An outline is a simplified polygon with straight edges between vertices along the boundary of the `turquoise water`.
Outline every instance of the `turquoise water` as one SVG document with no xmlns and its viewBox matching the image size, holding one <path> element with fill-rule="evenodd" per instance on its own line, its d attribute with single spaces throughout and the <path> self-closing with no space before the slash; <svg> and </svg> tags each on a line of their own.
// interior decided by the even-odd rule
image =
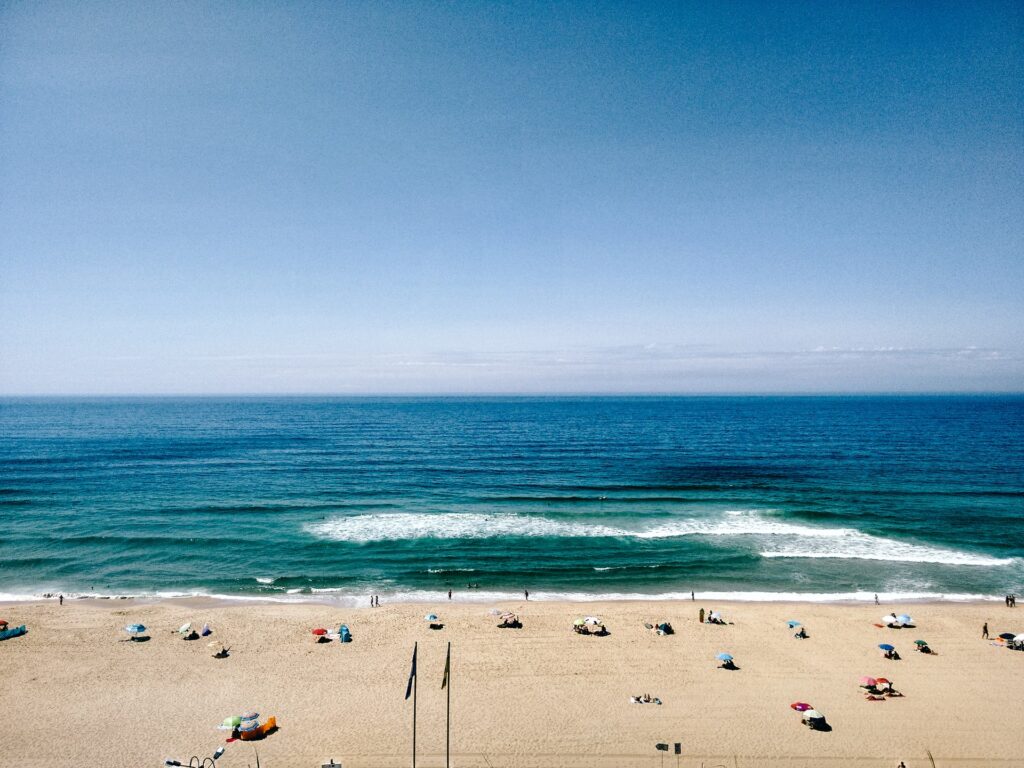
<svg viewBox="0 0 1024 768">
<path fill-rule="evenodd" d="M 874 594 L 954 597 L 1024 593 L 1024 396 L 936 397 L 483 398 L 3 399 L 0 409 L 0 598 L 59 591 L 69 594 L 212 594 L 283 599 L 430 598 L 452 587 L 458 597 L 485 600 L 530 589 L 531 597 L 713 594 L 755 598 L 868 599 Z"/>
</svg>

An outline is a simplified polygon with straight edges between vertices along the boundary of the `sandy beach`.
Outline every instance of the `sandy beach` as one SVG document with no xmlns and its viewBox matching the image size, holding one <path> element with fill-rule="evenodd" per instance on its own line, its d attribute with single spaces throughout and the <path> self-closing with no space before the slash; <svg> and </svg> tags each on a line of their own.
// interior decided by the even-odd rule
<svg viewBox="0 0 1024 768">
<path fill-rule="evenodd" d="M 489 605 L 439 602 L 344 610 L 319 604 L 246 604 L 83 600 L 3 605 L 4 619 L 29 626 L 29 635 L 0 643 L 0 677 L 5 705 L 0 740 L 0 765 L 7 767 L 97 764 L 144 766 L 211 753 L 226 740 L 217 723 L 250 707 L 278 719 L 279 730 L 256 744 L 262 766 L 316 766 L 332 757 L 348 768 L 410 764 L 411 704 L 403 699 L 413 643 L 419 641 L 418 766 L 444 766 L 445 693 L 440 687 L 447 641 L 452 641 L 452 764 L 458 766 L 660 766 L 656 742 L 681 742 L 684 766 L 896 766 L 901 759 L 911 766 L 942 765 L 1024 766 L 1024 741 L 1018 707 L 1024 687 L 1024 655 L 993 646 L 979 637 L 986 619 L 993 634 L 1019 630 L 1024 615 L 998 604 L 840 605 L 760 603 L 519 603 L 500 606 L 520 613 L 523 629 L 498 629 Z M 186 621 L 212 624 L 214 637 L 232 647 L 230 659 L 215 660 L 206 640 L 184 642 L 175 629 Z M 857 683 L 862 675 L 890 677 L 906 697 L 867 703 Z M 807 701 L 827 716 L 832 732 L 811 732 L 788 705 Z M 601 616 L 611 634 L 604 637 L 578 636 L 570 630 L 573 618 L 586 614 Z M 235 741 L 217 764 L 226 768 L 256 764 L 252 744 Z M 873 625 L 889 608 L 912 612 L 918 629 L 880 629 Z M 314 644 L 311 629 L 349 624 L 354 642 Z M 718 609 L 731 625 L 700 625 L 696 619 L 699 607 Z M 144 622 L 150 642 L 122 642 L 127 622 Z M 659 637 L 644 628 L 644 621 L 671 621 L 676 634 Z M 793 617 L 803 621 L 811 637 L 798 641 L 784 623 Z M 724 650 L 735 656 L 739 671 L 720 670 L 714 656 Z M 904 655 L 901 661 L 884 660 L 876 645 L 889 641 Z M 919 636 L 929 641 L 938 655 L 928 656 L 911 651 Z M 422 617 L 437 611 L 445 629 L 432 632 Z M 664 704 L 631 704 L 631 695 L 648 693 Z"/>
</svg>

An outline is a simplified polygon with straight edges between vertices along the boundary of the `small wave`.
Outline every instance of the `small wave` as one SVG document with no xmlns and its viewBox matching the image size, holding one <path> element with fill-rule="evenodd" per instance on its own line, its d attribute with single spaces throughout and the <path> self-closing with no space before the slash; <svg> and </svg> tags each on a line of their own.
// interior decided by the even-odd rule
<svg viewBox="0 0 1024 768">
<path fill-rule="evenodd" d="M 468 573 L 475 572 L 478 570 L 474 568 L 428 568 L 425 572 L 432 574 L 459 573 Z"/>
<path fill-rule="evenodd" d="M 255 577 L 255 581 L 261 584 L 269 585 L 274 583 L 276 581 L 276 577 Z"/>
</svg>

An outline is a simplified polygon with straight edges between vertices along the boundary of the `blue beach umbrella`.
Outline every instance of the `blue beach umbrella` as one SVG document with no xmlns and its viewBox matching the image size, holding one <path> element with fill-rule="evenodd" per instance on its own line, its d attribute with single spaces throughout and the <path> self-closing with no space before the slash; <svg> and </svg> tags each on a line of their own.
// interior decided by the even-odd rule
<svg viewBox="0 0 1024 768">
<path fill-rule="evenodd" d="M 894 650 L 894 646 L 890 644 L 880 644 L 878 647 L 882 650 L 886 651 L 890 651 Z"/>
<path fill-rule="evenodd" d="M 724 662 L 733 661 L 733 656 L 727 653 L 721 653 L 716 656 L 716 659 Z"/>
<path fill-rule="evenodd" d="M 904 614 L 897 616 L 897 620 L 901 623 L 908 624 L 906 623 L 911 623 L 912 619 L 910 615 Z"/>
<path fill-rule="evenodd" d="M 438 620 L 438 618 L 436 614 L 431 614 L 425 615 L 425 620 L 428 621 L 434 622 Z"/>
<path fill-rule="evenodd" d="M 138 634 L 144 632 L 147 628 L 142 624 L 129 624 L 123 630 L 130 634 Z"/>
<path fill-rule="evenodd" d="M 789 628 L 793 628 L 801 626 L 801 622 L 794 620 L 789 620 L 787 623 L 789 627 Z"/>
</svg>

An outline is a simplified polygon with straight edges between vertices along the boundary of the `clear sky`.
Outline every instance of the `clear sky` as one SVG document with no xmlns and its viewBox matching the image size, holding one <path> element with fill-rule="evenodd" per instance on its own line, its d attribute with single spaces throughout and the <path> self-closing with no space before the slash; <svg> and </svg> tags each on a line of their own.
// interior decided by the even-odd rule
<svg viewBox="0 0 1024 768">
<path fill-rule="evenodd" d="M 1018 2 L 670 3 L 61 3 L 0 1 L 0 393 L 608 392 L 1024 390 L 1024 5 Z"/>
</svg>

